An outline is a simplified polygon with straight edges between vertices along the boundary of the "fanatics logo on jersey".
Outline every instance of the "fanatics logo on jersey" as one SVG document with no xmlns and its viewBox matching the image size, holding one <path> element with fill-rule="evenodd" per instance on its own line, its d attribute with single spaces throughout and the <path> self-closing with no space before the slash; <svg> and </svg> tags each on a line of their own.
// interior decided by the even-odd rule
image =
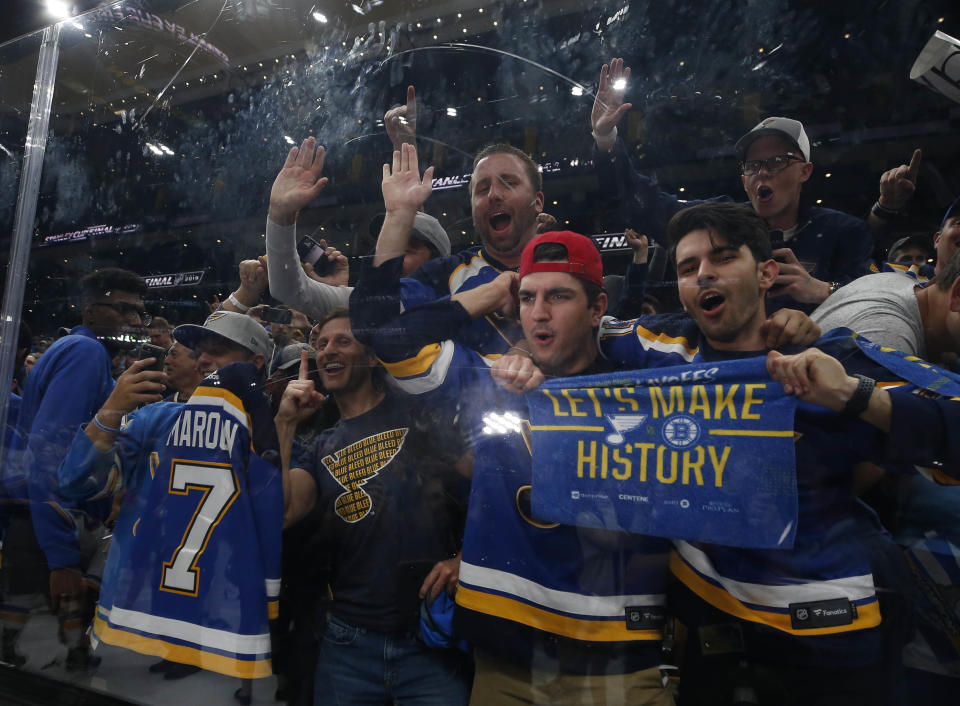
<svg viewBox="0 0 960 706">
<path fill-rule="evenodd" d="M 856 605 L 845 598 L 840 598 L 800 604 L 790 604 L 789 609 L 793 629 L 808 629 L 841 626 L 851 624 L 857 617 Z"/>
<path fill-rule="evenodd" d="M 402 428 L 383 432 L 360 440 L 332 454 L 323 457 L 322 462 L 326 469 L 347 492 L 338 496 L 335 502 L 335 512 L 346 522 L 353 523 L 362 519 L 371 511 L 372 500 L 365 490 L 361 487 L 387 465 L 402 448 L 408 429 Z"/>
</svg>

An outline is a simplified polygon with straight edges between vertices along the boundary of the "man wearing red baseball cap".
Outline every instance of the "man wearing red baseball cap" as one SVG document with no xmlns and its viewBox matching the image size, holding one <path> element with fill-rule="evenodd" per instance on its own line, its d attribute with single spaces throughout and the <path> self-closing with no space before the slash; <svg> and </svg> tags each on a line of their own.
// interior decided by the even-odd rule
<svg viewBox="0 0 960 706">
<path fill-rule="evenodd" d="M 353 327 L 371 332 L 370 340 L 379 358 L 404 391 L 426 397 L 432 406 L 455 406 L 475 452 L 470 503 L 460 564 L 455 625 L 459 636 L 475 646 L 476 669 L 471 704 L 549 703 L 553 704 L 606 703 L 609 694 L 628 695 L 631 703 L 673 704 L 672 690 L 661 673 L 668 547 L 665 540 L 612 531 L 595 532 L 539 519 L 531 509 L 532 460 L 523 421 L 529 417 L 525 398 L 502 389 L 488 372 L 492 360 L 450 339 L 474 320 L 499 310 L 519 316 L 533 359 L 547 375 L 565 376 L 609 372 L 611 367 L 599 354 L 594 332 L 607 308 L 600 254 L 589 238 L 572 232 L 549 232 L 533 238 L 522 251 L 519 272 L 504 272 L 488 284 L 406 311 L 404 337 L 382 322 L 382 308 L 360 302 L 350 308 Z M 377 282 L 361 279 L 356 288 L 376 287 Z M 364 275 L 375 280 L 378 271 L 371 267 Z"/>
</svg>

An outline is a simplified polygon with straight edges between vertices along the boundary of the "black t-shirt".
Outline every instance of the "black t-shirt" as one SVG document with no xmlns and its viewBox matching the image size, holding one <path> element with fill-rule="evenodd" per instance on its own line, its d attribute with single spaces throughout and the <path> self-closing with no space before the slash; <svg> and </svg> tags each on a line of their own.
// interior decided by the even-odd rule
<svg viewBox="0 0 960 706">
<path fill-rule="evenodd" d="M 331 585 L 333 597 L 332 612 L 349 623 L 379 631 L 404 630 L 414 625 L 419 613 L 418 588 L 434 563 L 448 558 L 459 548 L 463 518 L 456 508 L 467 504 L 462 481 L 453 469 L 455 443 L 442 441 L 456 432 L 450 421 L 435 423 L 417 400 L 391 390 L 375 408 L 357 417 L 342 420 L 315 440 L 294 465 L 304 468 L 315 478 L 325 531 L 333 550 Z"/>
</svg>

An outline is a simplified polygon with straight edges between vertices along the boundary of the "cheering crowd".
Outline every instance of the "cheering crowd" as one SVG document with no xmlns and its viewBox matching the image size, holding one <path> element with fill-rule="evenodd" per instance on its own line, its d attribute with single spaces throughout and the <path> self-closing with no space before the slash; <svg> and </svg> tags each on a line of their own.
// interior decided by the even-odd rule
<svg viewBox="0 0 960 706">
<path fill-rule="evenodd" d="M 323 270 L 298 250 L 297 217 L 327 186 L 323 147 L 311 136 L 289 151 L 271 189 L 264 256 L 239 262 L 239 286 L 204 321 L 174 326 L 147 313 L 143 278 L 123 269 L 100 269 L 82 280 L 82 322 L 38 354 L 22 332 L 18 396 L 9 410 L 3 477 L 2 660 L 23 667 L 18 640 L 40 595 L 50 600 L 70 670 L 109 670 L 92 648 L 100 641 L 160 658 L 149 670 L 175 680 L 205 669 L 241 679 L 234 698 L 250 704 L 252 679 L 277 674 L 277 699 L 299 704 L 660 704 L 941 703 L 960 679 L 959 630 L 950 605 L 958 584 L 955 498 L 960 384 L 960 198 L 929 239 L 896 238 L 894 227 L 915 189 L 922 154 L 880 176 L 878 198 L 866 218 L 812 205 L 802 192 L 814 169 L 812 146 L 801 121 L 769 116 L 734 145 L 747 202 L 726 196 L 684 202 L 636 170 L 616 129 L 632 106 L 623 99 L 630 70 L 617 58 L 602 67 L 590 124 L 600 189 L 615 196 L 633 257 L 623 272 L 608 272 L 592 238 L 562 229 L 544 210 L 543 174 L 528 154 L 506 143 L 493 144 L 476 153 L 469 188 L 474 231 L 482 244 L 454 253 L 441 222 L 428 214 L 433 172 L 417 151 L 415 90 L 383 119 L 394 149 L 382 175 L 383 218 L 375 251 L 351 274 L 345 254 L 321 242 Z M 763 432 L 791 462 L 781 467 L 758 455 L 750 470 L 756 490 L 736 498 L 758 536 L 734 539 L 709 525 L 673 534 L 650 508 L 646 532 L 629 531 L 610 505 L 580 511 L 542 498 L 564 476 L 609 472 L 606 451 L 565 453 L 549 434 L 588 430 L 589 409 L 641 412 L 646 388 L 687 377 L 704 384 L 671 387 L 663 443 L 638 442 L 648 421 L 614 429 L 609 469 L 620 493 L 647 494 L 654 477 L 663 485 L 733 474 L 729 446 L 690 446 L 683 440 L 731 409 L 732 436 L 745 435 L 764 388 L 792 401 L 788 430 Z M 652 296 L 648 253 L 654 243 L 667 251 L 676 312 Z M 551 399 L 557 426 L 535 422 L 534 399 Z M 877 242 L 892 242 L 884 262 L 872 261 Z M 785 519 L 768 510 L 770 497 L 786 502 Z M 128 354 L 130 332 L 152 343 Z"/>
</svg>

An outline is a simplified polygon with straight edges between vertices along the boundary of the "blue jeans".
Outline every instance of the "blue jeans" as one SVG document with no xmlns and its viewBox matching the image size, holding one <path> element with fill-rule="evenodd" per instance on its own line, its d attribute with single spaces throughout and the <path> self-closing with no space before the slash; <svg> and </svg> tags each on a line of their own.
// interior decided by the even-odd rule
<svg viewBox="0 0 960 706">
<path fill-rule="evenodd" d="M 347 706 L 368 704 L 381 706 L 385 703 L 449 706 L 467 705 L 470 687 L 466 674 L 468 658 L 457 650 L 431 650 L 418 641 L 414 635 L 406 633 L 381 633 L 350 625 L 331 615 L 320 644 L 314 689 L 314 706 L 328 705 Z"/>
</svg>

